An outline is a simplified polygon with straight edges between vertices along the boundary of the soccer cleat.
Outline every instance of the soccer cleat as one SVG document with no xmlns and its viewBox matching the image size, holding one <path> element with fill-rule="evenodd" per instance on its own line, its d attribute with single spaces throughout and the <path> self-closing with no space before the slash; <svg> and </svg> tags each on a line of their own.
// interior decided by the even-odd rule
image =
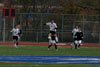
<svg viewBox="0 0 100 67">
<path fill-rule="evenodd" d="M 79 49 L 81 48 L 76 48 Z"/>
<path fill-rule="evenodd" d="M 48 47 L 48 52 L 50 50 Z"/>
<path fill-rule="evenodd" d="M 58 51 L 58 49 L 55 50 Z"/>
</svg>

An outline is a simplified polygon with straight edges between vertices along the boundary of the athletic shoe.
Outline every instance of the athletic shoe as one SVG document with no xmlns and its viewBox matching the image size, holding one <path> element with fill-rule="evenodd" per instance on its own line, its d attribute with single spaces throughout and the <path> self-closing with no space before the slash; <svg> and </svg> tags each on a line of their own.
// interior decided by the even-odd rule
<svg viewBox="0 0 100 67">
<path fill-rule="evenodd" d="M 58 51 L 58 49 L 55 50 Z"/>
</svg>

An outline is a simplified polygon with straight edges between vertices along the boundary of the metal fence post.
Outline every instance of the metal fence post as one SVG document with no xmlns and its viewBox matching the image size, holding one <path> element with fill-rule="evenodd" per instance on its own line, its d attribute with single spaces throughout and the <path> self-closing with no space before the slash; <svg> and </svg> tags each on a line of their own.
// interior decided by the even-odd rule
<svg viewBox="0 0 100 67">
<path fill-rule="evenodd" d="M 6 18 L 4 16 L 4 26 L 3 30 L 4 28 L 3 33 L 3 42 L 5 42 L 5 26 Z"/>
<path fill-rule="evenodd" d="M 85 27 L 84 23 L 85 19 L 83 14 L 83 37 L 85 32 L 84 29 L 85 28 L 84 25 Z M 84 38 L 83 41 L 84 43 Z"/>
<path fill-rule="evenodd" d="M 41 30 L 40 28 L 41 32 L 41 36 L 42 38 L 43 27 L 42 28 L 43 24 L 42 12 L 41 15 L 41 28 L 40 26 Z"/>
<path fill-rule="evenodd" d="M 13 18 L 13 27 L 14 29 L 15 22 L 15 18 Z"/>
<path fill-rule="evenodd" d="M 99 34 L 99 44 L 100 42 L 100 32 Z"/>
<path fill-rule="evenodd" d="M 62 13 L 62 43 L 63 41 L 63 33 L 64 27 L 63 29 L 64 25 L 64 15 Z"/>
<path fill-rule="evenodd" d="M 37 31 L 36 35 L 37 33 L 36 41 L 39 42 L 39 41 L 38 38 L 39 40 L 38 36 L 39 38 L 38 33 Z"/>
</svg>

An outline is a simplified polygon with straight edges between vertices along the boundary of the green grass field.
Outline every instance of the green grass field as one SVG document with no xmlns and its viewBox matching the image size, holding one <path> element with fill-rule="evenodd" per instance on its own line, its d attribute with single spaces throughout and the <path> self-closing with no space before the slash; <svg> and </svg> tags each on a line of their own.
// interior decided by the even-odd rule
<svg viewBox="0 0 100 67">
<path fill-rule="evenodd" d="M 47 46 L 20 46 L 17 48 L 6 46 L 0 46 L 0 56 L 100 56 L 100 48 L 81 48 L 77 50 L 73 50 L 70 48 L 65 48 L 59 47 L 59 51 L 57 53 L 54 48 L 53 46 L 50 50 L 50 51 L 47 50 Z M 87 65 L 83 64 L 56 64 L 42 63 L 0 63 L 0 67 L 48 67 L 46 66 L 51 67 L 100 67 L 100 65 L 91 65 L 85 64 Z"/>
<path fill-rule="evenodd" d="M 52 64 L 40 63 L 0 63 L 0 67 L 100 67 L 100 65 L 92 65 L 80 64 Z"/>
</svg>

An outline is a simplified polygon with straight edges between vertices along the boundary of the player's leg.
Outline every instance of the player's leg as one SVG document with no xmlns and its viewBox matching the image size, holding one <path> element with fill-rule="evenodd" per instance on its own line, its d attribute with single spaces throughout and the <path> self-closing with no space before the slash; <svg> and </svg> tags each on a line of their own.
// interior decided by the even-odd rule
<svg viewBox="0 0 100 67">
<path fill-rule="evenodd" d="M 75 49 L 75 40 L 76 40 L 73 36 L 73 43 L 71 43 L 71 48 L 74 49 Z"/>
<path fill-rule="evenodd" d="M 77 49 L 78 45 L 78 41 L 76 40 L 75 39 L 74 46 L 75 44 L 75 49 Z"/>
<path fill-rule="evenodd" d="M 75 49 L 75 44 L 73 42 L 71 45 L 72 50 L 73 49 Z"/>
<path fill-rule="evenodd" d="M 56 41 L 57 43 L 59 41 L 57 36 L 56 33 L 54 34 Z"/>
<path fill-rule="evenodd" d="M 58 50 L 57 45 L 55 44 L 54 45 L 57 52 Z"/>
<path fill-rule="evenodd" d="M 19 45 L 20 37 L 19 35 L 16 40 L 17 40 L 17 44 L 16 42 L 17 46 Z"/>
<path fill-rule="evenodd" d="M 14 41 L 14 45 L 17 49 L 17 43 L 16 39 L 12 40 Z"/>
<path fill-rule="evenodd" d="M 78 48 L 81 46 L 82 42 L 82 40 L 79 40 L 79 43 Z"/>
<path fill-rule="evenodd" d="M 18 47 L 19 43 L 19 39 L 17 35 L 16 37 L 16 44 Z"/>
<path fill-rule="evenodd" d="M 50 50 L 50 48 L 52 45 L 51 43 L 48 47 L 48 50 Z"/>
<path fill-rule="evenodd" d="M 51 35 L 54 35 L 56 40 L 56 42 L 58 42 L 58 38 L 55 31 L 50 31 L 49 37 L 50 39 Z"/>
<path fill-rule="evenodd" d="M 82 45 L 78 44 L 78 48 Z"/>
<path fill-rule="evenodd" d="M 49 48 L 53 45 L 51 44 L 47 47 Z"/>
<path fill-rule="evenodd" d="M 14 44 L 16 44 L 16 39 L 13 39 Z"/>
<path fill-rule="evenodd" d="M 48 39 L 51 40 L 51 35 L 53 34 L 49 33 L 48 35 Z"/>
<path fill-rule="evenodd" d="M 18 41 L 18 37 L 16 36 L 14 36 L 14 44 L 17 49 L 19 42 Z"/>
<path fill-rule="evenodd" d="M 16 36 L 13 36 L 13 38 L 14 46 L 17 47 L 16 42 Z"/>
<path fill-rule="evenodd" d="M 19 41 L 17 39 L 16 43 L 17 47 L 19 45 Z"/>
</svg>

